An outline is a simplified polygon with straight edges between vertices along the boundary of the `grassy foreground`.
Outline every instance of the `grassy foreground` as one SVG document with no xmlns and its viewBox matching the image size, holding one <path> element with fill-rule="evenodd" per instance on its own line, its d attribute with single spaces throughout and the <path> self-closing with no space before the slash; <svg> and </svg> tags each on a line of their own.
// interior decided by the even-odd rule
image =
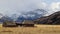
<svg viewBox="0 0 60 34">
<path fill-rule="evenodd" d="M 0 24 L 0 34 L 60 34 L 60 25 L 34 25 L 37 27 L 2 27 L 2 24 Z"/>
</svg>

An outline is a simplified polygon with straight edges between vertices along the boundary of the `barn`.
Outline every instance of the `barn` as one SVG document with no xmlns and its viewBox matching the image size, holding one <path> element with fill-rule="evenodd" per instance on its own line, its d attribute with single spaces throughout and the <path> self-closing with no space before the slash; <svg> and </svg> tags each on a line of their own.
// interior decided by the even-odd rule
<svg viewBox="0 0 60 34">
<path fill-rule="evenodd" d="M 25 20 L 22 22 L 22 26 L 23 26 L 30 27 L 28 26 L 33 27 L 34 26 L 34 22 L 30 20 Z"/>
<path fill-rule="evenodd" d="M 13 27 L 18 26 L 14 23 L 16 22 L 10 21 L 6 20 L 8 21 L 3 22 L 3 27 Z"/>
<path fill-rule="evenodd" d="M 6 27 L 11 27 L 22 26 L 29 27 L 33 27 L 34 26 L 34 22 L 30 20 L 24 20 L 23 22 L 19 22 L 17 23 L 13 21 L 8 21 L 8 20 L 4 22 L 3 21 L 3 26 Z"/>
</svg>

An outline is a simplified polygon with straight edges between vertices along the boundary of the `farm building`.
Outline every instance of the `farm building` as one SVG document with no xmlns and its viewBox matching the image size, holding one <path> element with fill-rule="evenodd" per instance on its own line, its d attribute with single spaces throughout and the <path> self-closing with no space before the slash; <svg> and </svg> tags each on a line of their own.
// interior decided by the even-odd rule
<svg viewBox="0 0 60 34">
<path fill-rule="evenodd" d="M 15 27 L 16 26 L 15 22 L 11 21 L 6 20 L 8 21 L 3 22 L 3 26 L 6 27 Z"/>
<path fill-rule="evenodd" d="M 17 27 L 18 25 L 23 26 L 32 26 L 30 27 L 34 26 L 34 22 L 30 20 L 25 20 L 22 22 L 16 22 Z"/>
<path fill-rule="evenodd" d="M 24 20 L 22 23 L 23 26 L 32 26 L 33 27 L 34 26 L 34 22 L 30 20 Z"/>
<path fill-rule="evenodd" d="M 17 22 L 19 23 L 12 21 L 8 21 L 8 20 L 4 22 L 3 21 L 3 26 L 11 27 L 18 26 L 29 26 L 33 27 L 34 26 L 34 22 L 30 20 L 25 20 L 21 23 L 22 22 Z"/>
</svg>

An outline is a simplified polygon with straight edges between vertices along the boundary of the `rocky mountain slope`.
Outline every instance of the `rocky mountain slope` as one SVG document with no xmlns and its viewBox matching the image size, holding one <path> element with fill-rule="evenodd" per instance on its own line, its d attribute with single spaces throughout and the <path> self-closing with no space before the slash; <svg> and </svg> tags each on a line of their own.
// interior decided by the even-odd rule
<svg viewBox="0 0 60 34">
<path fill-rule="evenodd" d="M 60 24 L 60 11 L 58 11 L 48 16 L 43 17 L 36 19 L 38 20 L 33 21 L 38 24 Z"/>
</svg>

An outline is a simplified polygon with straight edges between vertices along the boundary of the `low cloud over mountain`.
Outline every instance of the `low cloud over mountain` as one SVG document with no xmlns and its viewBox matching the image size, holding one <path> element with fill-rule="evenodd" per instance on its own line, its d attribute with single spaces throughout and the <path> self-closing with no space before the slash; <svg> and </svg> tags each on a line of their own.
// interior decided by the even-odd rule
<svg viewBox="0 0 60 34">
<path fill-rule="evenodd" d="M 14 20 L 15 21 L 23 18 L 26 19 L 31 20 L 42 17 L 43 16 L 47 16 L 59 10 L 60 10 L 59 6 L 60 8 L 60 0 L 58 3 L 58 0 L 0 0 L 0 13 L 4 15 L 2 16 L 5 18 L 4 16 L 7 16 L 10 20 L 10 18 Z M 0 18 L 2 17 L 1 15 Z"/>
<path fill-rule="evenodd" d="M 6 20 L 4 19 L 9 20 L 19 21 L 28 20 L 34 20 L 43 16 L 47 13 L 47 11 L 43 9 L 37 9 L 35 10 L 26 12 L 25 14 L 24 12 L 20 15 L 16 14 L 12 14 L 12 16 L 8 16 L 6 15 L 2 17 L 2 19 Z"/>
</svg>

